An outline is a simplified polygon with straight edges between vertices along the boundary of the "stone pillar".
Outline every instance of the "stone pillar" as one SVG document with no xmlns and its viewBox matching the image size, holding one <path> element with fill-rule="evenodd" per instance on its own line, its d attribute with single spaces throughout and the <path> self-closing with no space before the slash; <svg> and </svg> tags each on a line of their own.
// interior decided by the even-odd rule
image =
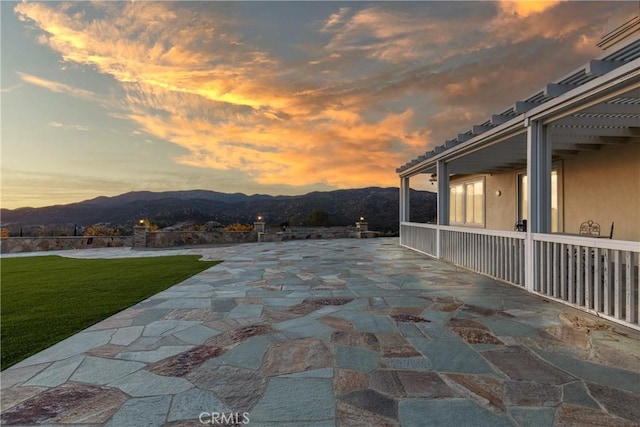
<svg viewBox="0 0 640 427">
<path fill-rule="evenodd" d="M 368 222 L 364 221 L 358 221 L 360 222 L 356 222 L 356 227 L 357 231 L 364 232 L 368 231 Z"/>
<path fill-rule="evenodd" d="M 255 222 L 254 223 L 254 231 L 258 232 L 259 233 L 264 233 L 265 231 L 265 222 L 261 221 L 257 221 Z"/>
<path fill-rule="evenodd" d="M 133 248 L 136 249 L 142 248 L 146 248 L 146 241 L 147 233 L 149 230 L 147 226 L 141 225 L 134 226 L 134 231 Z"/>
</svg>

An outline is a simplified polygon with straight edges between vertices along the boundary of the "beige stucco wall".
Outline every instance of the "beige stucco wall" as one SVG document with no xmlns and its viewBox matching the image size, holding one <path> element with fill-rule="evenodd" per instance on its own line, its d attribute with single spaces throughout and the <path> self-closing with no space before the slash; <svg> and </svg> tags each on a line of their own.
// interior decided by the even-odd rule
<svg viewBox="0 0 640 427">
<path fill-rule="evenodd" d="M 557 164 L 559 171 L 560 214 L 559 229 L 567 233 L 578 233 L 580 224 L 590 219 L 601 225 L 603 235 L 608 234 L 612 222 L 615 222 L 614 239 L 640 241 L 640 142 L 631 142 L 626 144 L 606 146 L 599 150 L 591 152 L 582 152 L 578 155 L 566 158 Z M 452 177 L 451 183 L 458 183 L 484 177 L 485 181 L 485 225 L 486 229 L 505 230 L 513 230 L 517 217 L 517 171 L 499 174 L 483 175 L 470 175 L 462 177 Z M 500 191 L 501 195 L 497 196 L 495 191 Z"/>
<path fill-rule="evenodd" d="M 607 234 L 613 221 L 615 225 L 613 238 L 617 240 L 627 240 L 640 241 L 640 141 L 623 145 L 606 146 L 600 150 L 581 154 L 568 158 L 564 162 L 564 222 L 566 232 L 578 232 L 581 223 L 590 219 L 601 224 L 603 234 Z"/>
<path fill-rule="evenodd" d="M 517 181 L 516 172 L 511 173 L 467 175 L 463 177 L 451 177 L 451 185 L 455 184 L 484 178 L 485 182 L 485 228 L 497 230 L 513 230 L 516 221 L 517 213 L 517 208 L 516 204 L 517 196 Z M 498 190 L 501 195 L 496 195 Z"/>
</svg>

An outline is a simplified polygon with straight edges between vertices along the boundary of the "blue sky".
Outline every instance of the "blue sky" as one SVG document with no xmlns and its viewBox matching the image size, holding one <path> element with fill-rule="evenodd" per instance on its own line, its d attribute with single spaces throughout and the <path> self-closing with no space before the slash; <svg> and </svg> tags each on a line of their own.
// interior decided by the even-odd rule
<svg viewBox="0 0 640 427">
<path fill-rule="evenodd" d="M 230 2 L 1 2 L 1 95 L 2 207 L 44 206 L 139 190 L 155 191 L 201 189 L 252 194 L 302 194 L 316 190 L 399 185 L 395 168 L 481 122 L 601 53 L 596 44 L 612 16 L 638 13 L 638 2 Z"/>
</svg>

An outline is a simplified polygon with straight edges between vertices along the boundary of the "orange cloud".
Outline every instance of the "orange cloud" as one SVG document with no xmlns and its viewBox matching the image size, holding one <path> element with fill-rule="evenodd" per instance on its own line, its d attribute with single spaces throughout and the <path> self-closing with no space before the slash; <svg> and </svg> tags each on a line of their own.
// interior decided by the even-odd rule
<svg viewBox="0 0 640 427">
<path fill-rule="evenodd" d="M 524 68 L 517 72 L 500 70 L 520 43 L 539 39 L 554 40 L 583 33 L 585 19 L 566 19 L 556 1 L 539 5 L 528 2 L 488 4 L 481 14 L 469 14 L 464 22 L 433 17 L 427 12 L 413 14 L 388 4 L 338 9 L 316 27 L 328 42 L 304 58 L 295 60 L 276 57 L 254 41 L 244 40 L 234 28 L 234 18 L 223 15 L 224 8 L 215 9 L 215 14 L 193 9 L 193 3 L 144 2 L 124 3 L 96 2 L 71 4 L 21 3 L 14 8 L 20 18 L 33 23 L 44 32 L 38 38 L 67 61 L 113 77 L 124 94 L 109 100 L 112 115 L 134 122 L 140 132 L 171 142 L 186 152 L 175 161 L 188 166 L 242 171 L 260 184 L 310 185 L 320 183 L 341 188 L 369 185 L 397 185 L 394 168 L 428 149 L 436 132 L 453 136 L 466 127 L 489 117 L 481 107 L 494 104 L 494 93 L 508 94 L 510 103 L 514 86 L 526 82 L 534 71 Z M 90 92 L 24 74 L 22 80 L 51 90 L 89 98 Z M 587 49 L 580 40 L 571 45 L 583 55 Z M 454 99 L 475 105 L 467 108 L 452 104 Z M 409 108 L 406 100 L 417 101 L 422 107 Z M 423 98 L 446 103 L 432 105 Z M 481 1 L 468 7 L 485 8 Z M 512 78 L 509 84 L 501 83 L 506 75 Z"/>
<path fill-rule="evenodd" d="M 540 13 L 552 8 L 558 4 L 561 0 L 544 1 L 526 0 L 501 0 L 499 3 L 499 7 L 502 13 L 511 14 L 515 14 L 521 17 L 527 17 L 531 15 Z"/>
<path fill-rule="evenodd" d="M 46 79 L 31 75 L 26 73 L 18 72 L 19 77 L 25 82 L 48 89 L 53 92 L 67 94 L 79 98 L 90 100 L 96 100 L 95 95 L 90 91 Z"/>
<path fill-rule="evenodd" d="M 426 145 L 425 134 L 413 131 L 414 112 L 384 114 L 381 120 L 374 121 L 363 119 L 363 94 L 341 93 L 339 88 L 292 84 L 289 80 L 280 80 L 278 75 L 287 72 L 279 62 L 264 52 L 246 47 L 237 38 L 217 31 L 221 24 L 210 16 L 196 15 L 188 10 L 172 11 L 167 3 L 123 4 L 93 4 L 107 19 L 95 20 L 69 14 L 66 6 L 53 7 L 46 4 L 20 3 L 15 10 L 24 19 L 30 19 L 46 32 L 46 42 L 67 61 L 91 66 L 119 81 L 126 94 L 118 101 L 121 112 L 115 115 L 133 121 L 145 133 L 171 142 L 187 150 L 187 154 L 176 159 L 181 165 L 243 171 L 260 184 L 311 185 L 321 183 L 340 188 L 367 185 L 397 185 L 394 169 L 407 155 L 407 151 L 419 151 Z M 51 90 L 72 92 L 68 88 L 38 81 L 40 85 Z M 336 25 L 342 18 L 337 15 L 333 18 Z"/>
</svg>

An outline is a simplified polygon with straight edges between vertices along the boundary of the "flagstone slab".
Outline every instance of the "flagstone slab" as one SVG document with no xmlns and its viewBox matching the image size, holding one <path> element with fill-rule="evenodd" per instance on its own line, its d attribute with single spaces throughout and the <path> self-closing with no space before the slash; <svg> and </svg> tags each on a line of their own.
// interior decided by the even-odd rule
<svg viewBox="0 0 640 427">
<path fill-rule="evenodd" d="M 161 336 L 173 334 L 188 328 L 199 324 L 201 322 L 195 321 L 171 320 L 160 320 L 149 323 L 146 327 L 145 326 L 142 336 Z"/>
<path fill-rule="evenodd" d="M 214 347 L 201 345 L 172 357 L 166 358 L 154 363 L 148 367 L 148 370 L 156 374 L 173 377 L 182 377 L 186 375 L 194 369 L 206 362 L 223 354 L 225 350 L 219 347 Z"/>
<path fill-rule="evenodd" d="M 44 364 L 31 365 L 20 367 L 13 366 L 2 371 L 0 385 L 0 389 L 4 390 L 27 381 L 35 375 L 50 365 L 52 363 L 42 363 Z"/>
<path fill-rule="evenodd" d="M 131 324 L 133 326 L 144 326 L 156 321 L 164 319 L 172 310 L 170 309 L 163 309 L 150 308 L 142 310 L 136 315 Z"/>
<path fill-rule="evenodd" d="M 288 378 L 332 378 L 334 375 L 334 368 L 329 367 L 327 368 L 313 369 L 311 370 L 282 375 L 279 377 Z"/>
<path fill-rule="evenodd" d="M 375 334 L 368 332 L 350 332 L 341 331 L 333 333 L 331 340 L 333 343 L 342 345 L 360 347 L 375 351 L 380 350 L 380 344 Z"/>
<path fill-rule="evenodd" d="M 540 350 L 533 350 L 539 355 L 551 363 L 569 373 L 585 380 L 615 388 L 625 390 L 640 395 L 640 373 L 609 366 L 603 364 L 590 362 L 578 359 L 567 355 Z"/>
<path fill-rule="evenodd" d="M 129 327 L 119 328 L 112 336 L 109 343 L 115 345 L 120 345 L 127 346 L 131 344 L 140 337 L 144 329 L 144 326 L 131 326 Z"/>
<path fill-rule="evenodd" d="M 554 427 L 599 427 L 603 426 L 612 427 L 637 427 L 638 423 L 621 418 L 607 413 L 603 411 L 570 404 L 561 404 L 557 410 L 555 420 Z"/>
<path fill-rule="evenodd" d="M 239 305 L 234 308 L 229 312 L 224 316 L 231 319 L 238 318 L 258 318 L 262 315 L 263 305 L 247 304 L 249 305 Z"/>
<path fill-rule="evenodd" d="M 425 400 L 421 399 L 419 400 L 403 400 L 399 402 L 399 418 L 400 422 L 403 427 L 430 427 L 453 426 L 465 426 L 472 425 L 475 427 L 512 427 L 513 425 L 505 416 L 496 414 L 482 408 L 468 399 L 433 399 Z"/>
<path fill-rule="evenodd" d="M 134 397 L 139 397 L 176 394 L 193 387 L 191 383 L 183 378 L 165 377 L 143 370 L 141 370 L 127 376 L 119 379 L 109 384 L 109 386 L 118 388 L 128 394 Z"/>
<path fill-rule="evenodd" d="M 500 412 L 505 411 L 505 406 L 503 402 L 503 381 L 492 377 L 481 375 L 458 374 L 452 373 L 448 373 L 443 376 L 459 386 L 455 388 L 465 396 L 477 401 L 480 400 L 483 405 L 487 404 L 492 408 Z"/>
<path fill-rule="evenodd" d="M 69 358 L 83 353 L 94 348 L 108 343 L 115 331 L 113 330 L 98 330 L 100 331 L 81 332 L 66 339 L 16 364 L 13 368 L 18 368 L 31 365 L 35 365 L 47 362 L 52 362 Z"/>
<path fill-rule="evenodd" d="M 170 421 L 183 420 L 197 418 L 203 412 L 207 412 L 226 413 L 231 411 L 211 392 L 202 390 L 196 388 L 192 388 L 173 397 L 167 420 Z"/>
<path fill-rule="evenodd" d="M 389 358 L 385 357 L 381 358 L 380 363 L 380 367 L 386 369 L 398 369 L 414 371 L 428 371 L 432 370 L 432 365 L 430 361 L 424 357 L 420 356 L 421 357 L 393 357 Z"/>
<path fill-rule="evenodd" d="M 364 426 L 387 427 L 400 427 L 396 420 L 384 417 L 338 400 L 336 404 L 337 416 L 337 426 L 342 427 L 360 427 Z"/>
<path fill-rule="evenodd" d="M 482 351 L 482 355 L 487 359 L 501 371 L 513 380 L 520 381 L 531 381 L 541 383 L 558 385 L 575 381 L 574 377 L 558 369 L 554 366 L 542 360 L 527 350 L 522 347 L 507 347 L 502 349 Z"/>
<path fill-rule="evenodd" d="M 371 314 L 352 310 L 343 310 L 335 313 L 331 316 L 342 318 L 351 322 L 358 332 L 371 332 L 375 333 L 380 332 L 398 332 L 395 322 L 387 316 Z"/>
<path fill-rule="evenodd" d="M 415 397 L 435 398 L 456 397 L 457 395 L 435 372 L 423 372 L 400 370 L 378 370 L 371 373 L 369 383 L 370 387 L 394 398 Z"/>
<path fill-rule="evenodd" d="M 254 337 L 248 339 L 232 349 L 223 354 L 220 358 L 221 362 L 229 365 L 251 369 L 258 370 L 263 362 L 264 355 L 273 344 L 279 341 L 275 335 L 262 335 Z"/>
<path fill-rule="evenodd" d="M 266 387 L 267 381 L 257 372 L 252 370 L 230 366 L 223 365 L 219 366 L 211 366 L 208 362 L 192 371 L 185 377 L 200 389 L 207 390 L 214 392 L 219 399 L 233 412 L 241 412 L 250 411 L 255 405 L 263 394 Z"/>
<path fill-rule="evenodd" d="M 344 331 L 355 331 L 355 328 L 353 324 L 347 320 L 332 316 L 328 315 L 330 316 L 326 316 L 318 318 L 317 321 L 326 325 L 334 329 Z"/>
<path fill-rule="evenodd" d="M 596 401 L 590 396 L 586 386 L 583 382 L 572 382 L 574 383 L 564 384 L 563 387 L 563 402 L 578 405 L 599 409 L 600 407 Z"/>
<path fill-rule="evenodd" d="M 162 346 L 155 350 L 141 351 L 126 351 L 119 353 L 116 357 L 119 359 L 151 363 L 159 361 L 164 359 L 187 351 L 193 348 L 193 346 Z"/>
<path fill-rule="evenodd" d="M 334 374 L 333 384 L 336 395 L 346 394 L 353 391 L 365 389 L 368 387 L 369 377 L 367 373 L 358 371 L 336 368 Z"/>
<path fill-rule="evenodd" d="M 426 357 L 431 361 L 434 370 L 440 372 L 449 372 L 498 375 L 494 369 L 476 352 L 463 342 L 434 340 L 419 338 L 408 338 L 409 342 Z"/>
<path fill-rule="evenodd" d="M 127 398 L 124 394 L 117 390 L 111 388 L 69 383 L 46 391 L 34 396 L 3 412 L 0 416 L 0 422 L 4 425 L 28 425 L 50 423 L 83 423 L 88 424 L 106 422 L 109 418 L 123 403 Z"/>
<path fill-rule="evenodd" d="M 519 426 L 526 427 L 530 427 L 553 426 L 556 412 L 556 408 L 543 408 L 521 407 L 508 407 L 508 412 L 515 421 L 518 422 Z"/>
<path fill-rule="evenodd" d="M 36 386 L 55 387 L 62 384 L 67 381 L 72 374 L 85 358 L 83 355 L 78 355 L 67 359 L 55 362 L 22 385 L 27 386 Z"/>
<path fill-rule="evenodd" d="M 505 381 L 503 395 L 504 397 L 503 402 L 508 406 L 526 406 L 549 407 L 555 407 L 562 401 L 562 387 L 549 384 L 542 384 L 534 382 L 522 381 Z"/>
<path fill-rule="evenodd" d="M 330 420 L 336 418 L 332 383 L 331 379 L 271 378 L 263 397 L 251 412 L 251 418 L 257 421 L 285 421 L 298 420 L 302 421 L 319 420 Z M 291 402 L 297 402 L 293 406 Z"/>
<path fill-rule="evenodd" d="M 293 340 L 286 341 L 272 345 L 265 355 L 263 364 L 261 370 L 266 376 L 280 375 L 311 370 L 321 368 L 332 367 L 334 363 L 334 357 L 331 345 L 323 341 L 313 338 Z"/>
<path fill-rule="evenodd" d="M 334 330 L 330 327 L 311 318 L 305 317 L 300 317 L 302 318 L 293 319 L 277 323 L 272 326 L 276 327 L 279 330 L 292 332 L 296 334 L 300 337 L 310 337 L 329 336 Z"/>
<path fill-rule="evenodd" d="M 73 381 L 101 385 L 105 385 L 130 374 L 145 367 L 144 363 L 93 357 L 90 356 L 85 358 L 70 378 Z"/>
<path fill-rule="evenodd" d="M 593 383 L 586 383 L 591 396 L 595 399 L 610 413 L 626 419 L 640 423 L 640 396 L 629 392 Z"/>
<path fill-rule="evenodd" d="M 368 389 L 363 390 L 358 390 L 338 396 L 339 401 L 343 402 L 349 405 L 357 407 L 370 413 L 395 420 L 398 420 L 398 406 L 397 401 L 374 390 Z"/>
<path fill-rule="evenodd" d="M 3 412 L 8 409 L 48 389 L 47 387 L 35 386 L 21 386 L 19 387 L 14 387 L 4 390 L 3 391 L 0 396 L 0 412 Z"/>
<path fill-rule="evenodd" d="M 380 360 L 380 353 L 362 348 L 339 345 L 336 345 L 336 354 L 335 359 L 336 367 L 358 371 L 369 372 L 377 368 Z"/>
<path fill-rule="evenodd" d="M 170 406 L 171 400 L 171 396 L 154 396 L 152 397 L 147 397 L 130 399 L 123 404 L 119 411 L 115 413 L 105 427 L 119 427 L 123 426 L 152 427 L 160 426 L 165 420 Z"/>
<path fill-rule="evenodd" d="M 207 327 L 200 324 L 195 325 L 190 327 L 173 334 L 173 336 L 188 344 L 198 345 L 202 344 L 210 338 L 215 336 L 221 334 L 221 332 Z"/>
</svg>

